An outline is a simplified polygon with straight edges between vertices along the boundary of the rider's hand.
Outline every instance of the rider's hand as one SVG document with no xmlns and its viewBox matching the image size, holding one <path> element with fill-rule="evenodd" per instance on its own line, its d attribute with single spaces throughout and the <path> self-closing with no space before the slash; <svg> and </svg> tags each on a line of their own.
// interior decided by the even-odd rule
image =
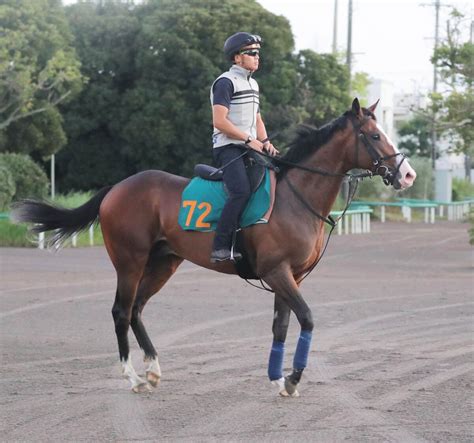
<svg viewBox="0 0 474 443">
<path fill-rule="evenodd" d="M 253 149 L 259 152 L 262 152 L 263 148 L 264 145 L 258 140 L 257 139 L 253 139 L 246 145 Z"/>
<path fill-rule="evenodd" d="M 269 155 L 274 156 L 278 154 L 279 154 L 279 152 L 273 145 L 270 141 L 267 141 L 267 142 L 263 144 L 263 150 L 265 150 Z"/>
</svg>

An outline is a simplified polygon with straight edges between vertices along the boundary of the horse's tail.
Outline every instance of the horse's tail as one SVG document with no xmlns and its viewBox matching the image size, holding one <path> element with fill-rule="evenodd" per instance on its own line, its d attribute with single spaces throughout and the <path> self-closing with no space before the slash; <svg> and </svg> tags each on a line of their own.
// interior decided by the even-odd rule
<svg viewBox="0 0 474 443">
<path fill-rule="evenodd" d="M 50 231 L 54 231 L 53 235 L 48 241 L 48 246 L 57 248 L 61 247 L 62 243 L 71 236 L 90 227 L 98 218 L 100 205 L 106 195 L 113 186 L 109 186 L 103 188 L 86 203 L 76 208 L 69 209 L 58 206 L 39 200 L 26 199 L 15 203 L 12 208 L 10 216 L 11 220 L 17 223 L 33 223 L 29 230 L 31 233 L 40 233 Z"/>
</svg>

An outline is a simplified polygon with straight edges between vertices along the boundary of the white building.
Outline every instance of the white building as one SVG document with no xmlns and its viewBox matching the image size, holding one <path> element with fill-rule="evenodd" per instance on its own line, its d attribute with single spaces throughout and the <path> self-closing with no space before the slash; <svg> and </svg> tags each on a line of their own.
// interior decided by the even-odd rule
<svg viewBox="0 0 474 443">
<path fill-rule="evenodd" d="M 394 140 L 396 136 L 394 125 L 394 93 L 393 84 L 387 80 L 377 79 L 372 79 L 368 89 L 367 101 L 368 105 L 371 105 L 380 99 L 380 101 L 375 111 L 376 119 L 380 122 L 390 138 Z"/>
</svg>

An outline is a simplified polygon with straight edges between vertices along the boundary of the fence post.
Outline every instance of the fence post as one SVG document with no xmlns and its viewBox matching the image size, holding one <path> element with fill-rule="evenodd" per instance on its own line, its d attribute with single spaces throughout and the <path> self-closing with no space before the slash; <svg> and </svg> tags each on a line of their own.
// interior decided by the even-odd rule
<svg viewBox="0 0 474 443">
<path fill-rule="evenodd" d="M 40 249 L 44 249 L 44 244 L 45 234 L 44 232 L 40 232 L 38 238 L 38 248 Z"/>
<path fill-rule="evenodd" d="M 89 228 L 89 242 L 90 246 L 94 246 L 94 225 L 91 225 Z"/>
</svg>

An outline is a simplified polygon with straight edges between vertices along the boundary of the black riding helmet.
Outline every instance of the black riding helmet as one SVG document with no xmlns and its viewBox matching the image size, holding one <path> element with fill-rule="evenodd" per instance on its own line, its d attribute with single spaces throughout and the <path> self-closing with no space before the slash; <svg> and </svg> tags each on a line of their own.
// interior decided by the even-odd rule
<svg viewBox="0 0 474 443">
<path fill-rule="evenodd" d="M 261 44 L 262 40 L 260 36 L 252 34 L 245 32 L 238 32 L 228 37 L 224 44 L 224 52 L 227 58 L 232 62 L 234 55 L 238 53 L 240 49 L 248 45 L 254 44 L 256 43 Z"/>
</svg>

